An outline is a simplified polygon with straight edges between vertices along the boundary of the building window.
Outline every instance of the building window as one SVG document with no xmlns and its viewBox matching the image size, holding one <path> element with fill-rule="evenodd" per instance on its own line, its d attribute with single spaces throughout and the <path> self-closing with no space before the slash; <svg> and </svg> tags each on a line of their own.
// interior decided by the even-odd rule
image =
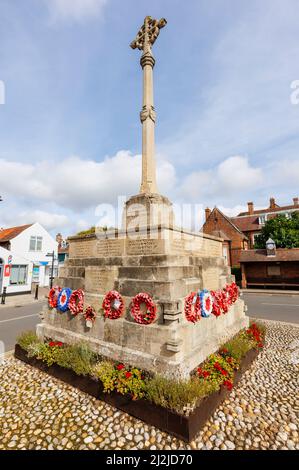
<svg viewBox="0 0 299 470">
<path fill-rule="evenodd" d="M 223 254 L 224 259 L 225 257 L 226 264 L 228 264 L 228 251 L 227 246 L 223 246 L 223 250 L 222 248 Z"/>
<path fill-rule="evenodd" d="M 279 265 L 275 265 L 277 266 L 267 266 L 267 275 L 272 277 L 275 276 L 280 276 L 281 274 L 281 270 Z"/>
<path fill-rule="evenodd" d="M 31 236 L 30 239 L 30 244 L 29 251 L 42 251 L 42 237 L 36 236 Z"/>
<path fill-rule="evenodd" d="M 40 267 L 38 266 L 34 266 L 33 268 L 32 277 L 32 281 L 35 282 L 39 282 L 39 273 Z"/>
<path fill-rule="evenodd" d="M 267 220 L 267 215 L 265 214 L 266 215 L 261 215 L 259 218 L 259 225 L 265 225 L 265 224 Z"/>
<path fill-rule="evenodd" d="M 10 282 L 11 285 L 25 285 L 27 282 L 27 265 L 12 265 L 11 269 Z"/>
</svg>

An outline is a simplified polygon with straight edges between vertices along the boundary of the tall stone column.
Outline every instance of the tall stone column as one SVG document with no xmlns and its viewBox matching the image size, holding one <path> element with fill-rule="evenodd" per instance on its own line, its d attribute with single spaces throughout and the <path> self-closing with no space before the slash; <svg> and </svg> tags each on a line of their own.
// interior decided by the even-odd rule
<svg viewBox="0 0 299 470">
<path fill-rule="evenodd" d="M 156 179 L 155 146 L 155 129 L 156 115 L 154 107 L 153 86 L 153 70 L 155 62 L 151 49 L 157 38 L 161 30 L 167 23 L 165 19 L 155 20 L 149 16 L 145 18 L 143 26 L 140 29 L 135 40 L 131 44 L 132 48 L 142 50 L 143 54 L 140 61 L 143 71 L 143 107 L 140 116 L 142 127 L 142 178 L 140 190 L 140 194 L 158 194 Z"/>
<path fill-rule="evenodd" d="M 153 79 L 153 69 L 155 64 L 155 60 L 152 53 L 152 47 L 160 33 L 160 29 L 164 27 L 167 23 L 165 19 L 156 20 L 148 16 L 145 18 L 144 23 L 140 29 L 135 40 L 130 44 L 133 49 L 137 48 L 142 51 L 142 56 L 140 61 L 143 72 L 143 106 L 140 115 L 142 127 L 142 173 L 140 190 L 139 194 L 131 197 L 126 203 L 123 219 L 123 227 L 130 231 L 136 232 L 141 228 L 157 226 L 173 226 L 174 218 L 171 202 L 165 197 L 158 193 L 156 178 L 155 145 L 155 131 L 156 115 L 154 106 Z"/>
<path fill-rule="evenodd" d="M 156 178 L 155 146 L 155 129 L 156 115 L 154 107 L 153 86 L 153 68 L 155 64 L 155 59 L 149 50 L 148 52 L 144 53 L 140 62 L 143 69 L 143 107 L 140 116 L 142 127 L 142 180 L 141 182 L 140 193 L 158 193 Z"/>
</svg>

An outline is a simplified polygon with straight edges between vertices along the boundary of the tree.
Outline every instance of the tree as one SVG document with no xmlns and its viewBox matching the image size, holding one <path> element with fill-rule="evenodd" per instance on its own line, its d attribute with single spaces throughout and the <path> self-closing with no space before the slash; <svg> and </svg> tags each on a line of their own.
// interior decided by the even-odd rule
<svg viewBox="0 0 299 470">
<path fill-rule="evenodd" d="M 299 248 L 299 212 L 295 212 L 291 214 L 291 217 L 287 217 L 284 215 L 279 215 L 272 219 L 268 220 L 262 230 L 260 235 L 255 238 L 255 248 L 266 248 L 266 243 L 269 238 L 272 238 L 275 242 L 277 248 Z"/>
</svg>

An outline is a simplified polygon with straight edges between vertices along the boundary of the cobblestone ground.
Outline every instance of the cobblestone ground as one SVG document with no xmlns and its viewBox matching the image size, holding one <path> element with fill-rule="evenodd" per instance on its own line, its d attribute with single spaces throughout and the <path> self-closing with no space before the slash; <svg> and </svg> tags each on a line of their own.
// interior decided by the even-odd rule
<svg viewBox="0 0 299 470">
<path fill-rule="evenodd" d="M 274 322 L 266 322 L 268 329 L 266 347 L 227 400 L 215 412 L 195 441 L 187 444 L 153 427 L 147 425 L 59 381 L 12 358 L 5 361 L 0 368 L 0 449 L 146 449 L 156 450 L 197 449 L 299 449 L 298 429 L 299 425 L 298 368 L 292 360 L 291 343 L 299 339 L 299 328 Z"/>
</svg>

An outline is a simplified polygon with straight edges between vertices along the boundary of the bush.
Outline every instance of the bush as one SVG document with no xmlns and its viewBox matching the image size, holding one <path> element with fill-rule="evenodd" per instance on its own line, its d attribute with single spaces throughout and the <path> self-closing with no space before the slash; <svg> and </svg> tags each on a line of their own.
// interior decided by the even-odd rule
<svg viewBox="0 0 299 470">
<path fill-rule="evenodd" d="M 22 333 L 17 339 L 17 344 L 19 344 L 24 350 L 28 351 L 28 348 L 33 344 L 35 344 L 39 342 L 39 340 L 34 331 L 29 331 Z"/>
<path fill-rule="evenodd" d="M 29 346 L 28 351 L 28 356 L 31 357 L 35 357 L 40 360 L 41 360 L 46 363 L 49 367 L 55 363 L 57 362 L 57 357 L 59 353 L 59 351 L 58 347 L 51 347 L 46 343 L 39 342 L 37 343 L 33 343 Z"/>
<path fill-rule="evenodd" d="M 76 345 L 64 345 L 58 342 L 51 342 L 45 343 L 36 341 L 26 342 L 26 336 L 25 338 L 25 342 L 22 336 L 20 345 L 27 345 L 26 349 L 29 357 L 34 357 L 45 362 L 49 367 L 55 363 L 64 368 L 73 370 L 78 375 L 87 375 L 90 373 L 93 366 L 99 358 L 89 347 L 86 343 L 80 343 Z"/>
<path fill-rule="evenodd" d="M 134 400 L 142 398 L 144 396 L 145 386 L 145 378 L 140 370 L 136 368 L 127 368 L 122 364 L 115 366 L 112 362 L 104 361 L 95 365 L 92 370 L 92 375 L 103 383 L 104 388 L 104 392 L 109 393 L 114 390 L 123 395 L 130 395 Z"/>
<path fill-rule="evenodd" d="M 57 351 L 54 351 L 55 361 L 58 365 L 67 369 L 71 369 L 78 375 L 82 375 L 84 376 L 90 374 L 93 366 L 98 358 L 96 354 L 92 351 L 86 343 L 80 343 L 76 345 L 71 345 L 60 348 L 55 347 L 50 349 L 54 350 L 57 349 Z"/>
<path fill-rule="evenodd" d="M 220 388 L 217 385 L 194 378 L 185 381 L 181 380 L 170 379 L 160 376 L 156 376 L 146 383 L 145 395 L 147 399 L 152 402 L 165 408 L 171 409 L 180 413 L 192 410 L 201 399 Z"/>
<path fill-rule="evenodd" d="M 228 354 L 232 357 L 238 361 L 239 361 L 245 356 L 247 352 L 254 348 L 255 344 L 254 343 L 245 333 L 244 331 L 237 336 L 229 341 L 224 345 L 224 348 L 228 350 Z"/>
</svg>

